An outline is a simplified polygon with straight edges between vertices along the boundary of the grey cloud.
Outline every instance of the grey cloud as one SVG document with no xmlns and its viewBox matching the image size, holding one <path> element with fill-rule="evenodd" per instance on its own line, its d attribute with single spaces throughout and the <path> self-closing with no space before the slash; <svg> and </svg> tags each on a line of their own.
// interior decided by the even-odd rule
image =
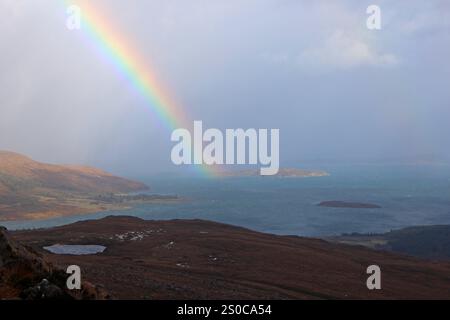
<svg viewBox="0 0 450 320">
<path fill-rule="evenodd" d="M 445 1 L 379 1 L 383 16 L 383 29 L 374 33 L 365 29 L 366 8 L 370 1 L 299 1 L 249 0 L 139 1 L 99 0 L 94 3 L 111 22 L 155 69 L 161 82 L 192 118 L 202 120 L 205 126 L 223 128 L 280 128 L 282 165 L 301 165 L 304 159 L 326 159 L 348 161 L 409 157 L 432 154 L 444 159 L 450 156 L 447 138 L 450 132 L 446 119 L 450 118 L 448 79 L 450 72 L 448 57 L 450 53 L 449 8 Z M 136 175 L 174 169 L 170 161 L 170 134 L 128 83 L 121 78 L 110 64 L 97 54 L 83 33 L 69 32 L 65 27 L 65 10 L 59 1 L 8 0 L 1 2 L 0 41 L 0 149 L 16 150 L 46 161 L 96 165 L 118 173 Z"/>
</svg>

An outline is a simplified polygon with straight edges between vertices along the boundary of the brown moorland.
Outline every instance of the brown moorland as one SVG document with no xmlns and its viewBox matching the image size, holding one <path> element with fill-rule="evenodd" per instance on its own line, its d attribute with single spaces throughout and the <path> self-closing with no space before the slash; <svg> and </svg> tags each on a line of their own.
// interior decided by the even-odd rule
<svg viewBox="0 0 450 320">
<path fill-rule="evenodd" d="M 433 262 L 392 253 L 372 250 L 364 247 L 333 243 L 317 239 L 266 234 L 224 224 L 199 220 L 148 221 L 133 217 L 115 216 L 97 220 L 83 221 L 68 225 L 47 229 L 12 232 L 13 238 L 37 251 L 48 261 L 63 269 L 73 264 L 81 266 L 83 279 L 102 287 L 115 298 L 132 299 L 440 299 L 450 299 L 450 262 Z M 103 253 L 83 256 L 50 254 L 41 248 L 55 244 L 96 244 L 108 247 Z M 379 265 L 382 271 L 382 290 L 368 290 L 366 286 L 366 267 L 374 264 Z"/>
</svg>

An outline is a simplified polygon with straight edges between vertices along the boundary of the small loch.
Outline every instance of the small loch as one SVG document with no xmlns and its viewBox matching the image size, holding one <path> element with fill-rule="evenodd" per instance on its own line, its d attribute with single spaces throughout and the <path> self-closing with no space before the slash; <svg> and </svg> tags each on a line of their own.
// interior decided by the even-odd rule
<svg viewBox="0 0 450 320">
<path fill-rule="evenodd" d="M 97 245 L 67 245 L 55 244 L 51 246 L 46 246 L 42 248 L 54 254 L 67 255 L 90 255 L 94 254 L 101 253 L 107 248 L 105 246 Z"/>
</svg>

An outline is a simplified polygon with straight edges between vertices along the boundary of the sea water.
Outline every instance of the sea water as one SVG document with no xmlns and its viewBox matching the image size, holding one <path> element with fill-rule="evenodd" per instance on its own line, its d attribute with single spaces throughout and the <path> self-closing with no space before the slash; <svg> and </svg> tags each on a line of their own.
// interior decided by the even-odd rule
<svg viewBox="0 0 450 320">
<path fill-rule="evenodd" d="M 139 205 L 129 210 L 104 212 L 93 214 L 37 221 L 25 221 L 1 223 L 10 229 L 35 228 L 55 226 L 88 219 L 95 219 L 110 215 L 131 215 L 146 219 L 206 219 L 245 227 L 259 231 L 286 235 L 325 236 L 356 232 L 361 233 L 378 233 L 415 225 L 450 224 L 450 166 L 442 165 L 421 165 L 399 166 L 356 165 L 348 166 L 319 167 L 329 172 L 331 176 L 302 178 L 260 177 L 261 176 L 219 178 L 164 175 L 140 178 L 151 187 L 150 194 L 177 194 L 182 200 L 177 202 Z M 360 209 L 319 207 L 318 202 L 333 200 L 379 204 L 381 209 Z"/>
</svg>

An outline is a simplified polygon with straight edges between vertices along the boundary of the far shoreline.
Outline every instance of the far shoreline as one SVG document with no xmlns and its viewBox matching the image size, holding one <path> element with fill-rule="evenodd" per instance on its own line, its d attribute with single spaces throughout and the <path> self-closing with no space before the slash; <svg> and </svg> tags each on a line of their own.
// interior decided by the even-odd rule
<svg viewBox="0 0 450 320">
<path fill-rule="evenodd" d="M 96 195 L 92 197 L 79 197 L 73 200 L 72 205 L 53 210 L 32 212 L 17 214 L 12 214 L 0 217 L 0 225 L 15 223 L 24 223 L 36 221 L 46 221 L 55 219 L 74 218 L 82 216 L 99 214 L 112 211 L 127 211 L 132 209 L 141 204 L 166 204 L 184 201 L 187 199 L 174 195 L 134 193 L 132 194 L 120 194 Z M 78 205 L 73 205 L 74 202 Z"/>
</svg>

